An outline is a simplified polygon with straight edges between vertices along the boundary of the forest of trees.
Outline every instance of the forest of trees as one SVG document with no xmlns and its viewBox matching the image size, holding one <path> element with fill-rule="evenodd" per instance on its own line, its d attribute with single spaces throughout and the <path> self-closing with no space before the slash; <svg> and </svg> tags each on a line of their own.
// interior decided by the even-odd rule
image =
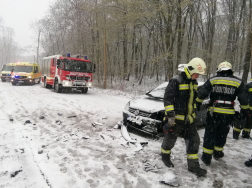
<svg viewBox="0 0 252 188">
<path fill-rule="evenodd" d="M 162 76 L 162 80 L 169 80 L 177 71 L 178 64 L 183 63 L 187 63 L 194 57 L 200 57 L 206 62 L 208 76 L 216 71 L 218 64 L 226 60 L 232 64 L 235 71 L 242 72 L 242 79 L 247 82 L 252 50 L 251 45 L 252 41 L 251 20 L 252 0 L 140 0 L 56 0 L 50 7 L 45 17 L 32 26 L 37 33 L 37 56 L 40 57 L 56 54 L 65 54 L 68 52 L 75 54 L 87 55 L 91 61 L 96 64 L 96 72 L 95 77 L 99 84 L 106 88 L 107 83 L 113 83 L 114 80 L 128 80 L 133 79 L 140 85 L 144 76 L 159 81 Z M 44 50 L 44 54 L 39 53 Z"/>
<path fill-rule="evenodd" d="M 19 55 L 20 56 L 22 52 L 21 48 L 19 48 L 17 44 L 14 40 L 14 31 L 13 29 L 8 27 L 5 27 L 1 24 L 2 22 L 1 18 L 0 20 L 0 66 L 1 68 L 4 64 L 12 62 L 16 62 L 15 61 Z"/>
</svg>

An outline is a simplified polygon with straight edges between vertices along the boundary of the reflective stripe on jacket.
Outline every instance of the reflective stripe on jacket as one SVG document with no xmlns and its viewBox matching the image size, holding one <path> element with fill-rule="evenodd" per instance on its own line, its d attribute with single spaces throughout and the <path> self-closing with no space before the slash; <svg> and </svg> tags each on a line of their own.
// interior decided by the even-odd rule
<svg viewBox="0 0 252 188">
<path fill-rule="evenodd" d="M 178 121 L 185 121 L 187 117 L 191 124 L 192 124 L 195 118 L 195 107 L 196 109 L 195 101 L 197 94 L 197 90 L 198 84 L 196 80 L 192 80 L 187 78 L 187 77 L 184 71 L 180 74 L 175 76 L 170 80 L 168 85 L 165 91 L 164 98 L 165 113 L 169 113 L 171 111 L 175 111 L 176 117 L 175 115 L 175 119 Z"/>
<path fill-rule="evenodd" d="M 227 72 L 223 71 L 212 77 L 205 82 L 203 86 L 199 89 L 198 93 L 198 97 L 195 101 L 202 102 L 210 93 L 210 106 L 209 111 L 216 112 L 214 113 L 231 114 L 231 115 L 235 114 L 234 106 L 232 102 L 238 97 L 238 102 L 239 100 L 241 109 L 248 109 L 248 100 L 246 88 L 242 80 L 233 75 L 231 72 Z M 221 101 L 231 101 L 228 103 L 218 103 L 219 99 Z"/>
</svg>

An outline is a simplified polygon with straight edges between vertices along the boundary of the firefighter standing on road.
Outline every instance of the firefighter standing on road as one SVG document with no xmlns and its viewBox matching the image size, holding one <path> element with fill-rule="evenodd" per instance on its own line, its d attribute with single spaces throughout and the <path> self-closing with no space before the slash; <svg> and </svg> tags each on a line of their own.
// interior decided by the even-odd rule
<svg viewBox="0 0 252 188">
<path fill-rule="evenodd" d="M 246 89 L 248 93 L 248 97 L 249 103 L 248 101 L 249 107 L 248 105 L 248 110 L 250 110 L 250 113 L 243 113 L 239 114 L 240 118 L 240 121 L 239 121 L 234 124 L 233 133 L 233 138 L 235 139 L 239 139 L 240 132 L 242 131 L 242 137 L 245 138 L 250 138 L 250 133 L 252 125 L 251 119 L 252 101 L 252 82 L 246 84 Z M 244 116 L 246 117 L 241 117 Z"/>
<path fill-rule="evenodd" d="M 232 65 L 227 62 L 223 62 L 218 66 L 217 75 L 212 77 L 205 82 L 203 86 L 199 89 L 197 101 L 197 106 L 200 106 L 204 99 L 210 94 L 210 101 L 208 110 L 204 136 L 202 160 L 206 165 L 210 165 L 211 161 L 213 155 L 215 159 L 217 159 L 224 157 L 223 148 L 226 142 L 226 138 L 228 133 L 230 129 L 230 125 L 233 120 L 235 112 L 234 107 L 234 101 L 238 96 L 238 101 L 240 102 L 241 112 L 243 115 L 247 114 L 248 103 L 247 100 L 247 93 L 244 85 L 241 79 L 233 76 Z"/>
<path fill-rule="evenodd" d="M 187 158 L 188 166 L 188 170 L 198 176 L 203 176 L 208 172 L 201 168 L 198 161 L 198 152 L 200 140 L 195 124 L 193 123 L 195 118 L 195 107 L 196 109 L 195 101 L 197 92 L 197 88 L 198 84 L 196 80 L 200 74 L 204 75 L 206 71 L 206 67 L 205 63 L 202 59 L 198 58 L 194 58 L 185 66 L 184 71 L 180 74 L 175 76 L 170 80 L 165 92 L 164 96 L 165 116 L 166 123 L 163 128 L 164 132 L 164 137 L 163 142 L 161 146 L 161 150 L 162 160 L 167 167 L 174 167 L 174 166 L 170 159 L 171 149 L 173 148 L 179 134 L 183 133 L 186 145 Z"/>
</svg>

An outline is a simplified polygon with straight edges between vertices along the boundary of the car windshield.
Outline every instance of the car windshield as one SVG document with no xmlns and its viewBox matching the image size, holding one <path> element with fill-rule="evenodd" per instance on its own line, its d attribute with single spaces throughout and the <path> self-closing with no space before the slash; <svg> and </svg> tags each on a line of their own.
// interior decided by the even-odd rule
<svg viewBox="0 0 252 188">
<path fill-rule="evenodd" d="M 160 98 L 163 99 L 164 97 L 165 90 L 168 84 L 168 82 L 165 82 L 163 83 L 154 89 L 149 92 L 146 93 L 146 95 L 156 98 Z"/>
<path fill-rule="evenodd" d="M 92 73 L 92 64 L 89 62 L 75 60 L 71 60 L 67 59 L 65 62 L 65 70 L 67 71 L 82 72 Z"/>
<path fill-rule="evenodd" d="M 3 71 L 11 71 L 14 67 L 15 66 L 4 66 Z"/>
<path fill-rule="evenodd" d="M 15 66 L 14 68 L 14 72 L 24 72 L 29 73 L 33 71 L 33 66 Z"/>
</svg>

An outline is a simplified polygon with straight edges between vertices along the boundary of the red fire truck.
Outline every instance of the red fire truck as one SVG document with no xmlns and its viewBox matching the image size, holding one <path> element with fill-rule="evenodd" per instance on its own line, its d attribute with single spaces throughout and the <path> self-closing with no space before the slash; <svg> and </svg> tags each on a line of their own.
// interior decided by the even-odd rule
<svg viewBox="0 0 252 188">
<path fill-rule="evenodd" d="M 53 88 L 56 92 L 60 93 L 63 91 L 69 92 L 74 89 L 83 91 L 81 93 L 87 93 L 89 87 L 92 87 L 92 73 L 94 72 L 93 65 L 85 56 L 82 59 L 79 55 L 71 56 L 68 53 L 66 56 L 60 55 L 53 55 L 48 57 L 44 57 L 42 62 L 41 71 L 41 79 L 44 83 L 44 87 L 49 88 Z"/>
</svg>

